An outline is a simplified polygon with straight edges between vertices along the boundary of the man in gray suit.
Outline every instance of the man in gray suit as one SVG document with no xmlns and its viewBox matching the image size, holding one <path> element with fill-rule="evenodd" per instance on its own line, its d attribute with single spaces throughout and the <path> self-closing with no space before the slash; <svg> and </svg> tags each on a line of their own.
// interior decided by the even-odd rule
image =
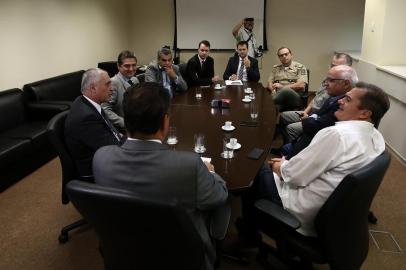
<svg viewBox="0 0 406 270">
<path fill-rule="evenodd" d="M 157 60 L 150 63 L 146 71 L 145 76 L 145 82 L 156 82 L 161 84 L 169 93 L 172 98 L 176 92 L 182 92 L 187 90 L 188 86 L 180 73 L 178 66 L 173 64 L 172 53 L 170 49 L 166 47 L 162 47 L 157 54 Z"/>
<path fill-rule="evenodd" d="M 123 105 L 128 139 L 122 146 L 111 146 L 99 148 L 94 157 L 93 168 L 95 182 L 102 185 L 134 191 L 145 198 L 159 200 L 163 198 L 175 198 L 182 207 L 187 211 L 206 246 L 206 269 L 212 269 L 216 257 L 214 240 L 221 240 L 225 235 L 228 225 L 230 212 L 226 202 L 228 193 L 225 181 L 215 173 L 213 164 L 207 162 L 203 162 L 199 156 L 192 152 L 174 151 L 169 149 L 167 145 L 162 143 L 168 132 L 169 126 L 169 117 L 168 113 L 170 102 L 170 97 L 167 90 L 157 83 L 146 82 L 129 88 L 124 95 Z"/>
<path fill-rule="evenodd" d="M 110 121 L 120 130 L 125 130 L 123 115 L 123 106 L 122 108 L 123 95 L 127 88 L 131 86 L 139 83 L 138 79 L 135 76 L 136 71 L 137 59 L 133 52 L 126 50 L 121 52 L 118 56 L 117 65 L 119 72 L 111 79 L 112 91 L 112 95 L 109 101 L 102 104 L 102 107 Z"/>
</svg>

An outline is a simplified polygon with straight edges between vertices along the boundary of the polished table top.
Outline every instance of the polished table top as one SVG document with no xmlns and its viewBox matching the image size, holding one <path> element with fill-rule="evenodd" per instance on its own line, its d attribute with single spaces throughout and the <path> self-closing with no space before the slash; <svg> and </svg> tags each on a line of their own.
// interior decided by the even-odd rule
<svg viewBox="0 0 406 270">
<path fill-rule="evenodd" d="M 170 112 L 170 125 L 176 127 L 176 131 L 178 142 L 172 149 L 176 150 L 193 151 L 194 147 L 194 134 L 201 133 L 205 135 L 205 140 L 206 152 L 202 156 L 212 158 L 211 162 L 215 167 L 215 171 L 225 180 L 230 191 L 241 189 L 247 187 L 267 157 L 274 134 L 276 115 L 271 93 L 265 90 L 261 84 L 257 83 L 245 83 L 245 86 L 228 86 L 220 90 L 216 90 L 212 87 L 201 87 L 202 93 L 202 99 L 196 99 L 195 95 L 196 91 L 196 87 L 190 88 L 187 92 L 176 95 L 172 101 Z M 258 106 L 258 116 L 257 120 L 258 124 L 256 127 L 240 126 L 241 121 L 252 121 L 250 117 L 250 109 L 251 103 L 243 103 L 244 94 L 244 88 L 249 87 L 255 92 L 255 101 Z M 234 157 L 231 159 L 223 159 L 220 155 L 223 149 L 223 137 L 232 138 L 236 138 L 242 146 L 239 150 L 234 150 Z M 230 109 L 217 109 L 211 108 L 211 101 L 214 99 L 231 99 Z M 249 159 L 248 154 L 254 148 L 259 148 L 265 151 L 258 160 Z M 236 130 L 227 132 L 220 129 L 226 121 L 231 121 Z"/>
</svg>

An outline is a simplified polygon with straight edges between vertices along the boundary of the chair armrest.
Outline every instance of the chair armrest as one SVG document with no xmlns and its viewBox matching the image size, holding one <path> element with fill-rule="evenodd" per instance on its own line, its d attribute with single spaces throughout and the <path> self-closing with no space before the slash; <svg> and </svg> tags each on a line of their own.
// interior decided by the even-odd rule
<svg viewBox="0 0 406 270">
<path fill-rule="evenodd" d="M 70 108 L 69 104 L 58 103 L 54 102 L 49 103 L 49 101 L 39 101 L 37 102 L 30 102 L 26 104 L 29 119 L 34 120 L 49 120 L 55 115 L 63 111 L 69 110 Z"/>
<path fill-rule="evenodd" d="M 296 230 L 296 229 L 300 227 L 301 225 L 300 221 L 297 218 L 282 207 L 268 200 L 262 199 L 255 202 L 255 207 L 261 212 L 283 224 L 288 226 Z"/>
</svg>

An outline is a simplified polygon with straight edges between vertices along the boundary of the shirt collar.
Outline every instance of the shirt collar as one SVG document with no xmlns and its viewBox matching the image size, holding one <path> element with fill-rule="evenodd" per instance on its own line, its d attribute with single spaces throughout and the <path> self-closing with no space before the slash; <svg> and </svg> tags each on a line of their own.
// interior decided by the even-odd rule
<svg viewBox="0 0 406 270">
<path fill-rule="evenodd" d="M 156 139 L 141 140 L 139 139 L 128 137 L 127 139 L 131 141 L 147 141 L 156 142 L 162 144 L 162 142 L 160 140 Z"/>
<path fill-rule="evenodd" d="M 101 108 L 100 104 L 99 104 L 95 102 L 91 99 L 84 95 L 82 96 L 85 97 L 96 109 L 99 113 L 100 115 L 101 113 Z"/>
</svg>

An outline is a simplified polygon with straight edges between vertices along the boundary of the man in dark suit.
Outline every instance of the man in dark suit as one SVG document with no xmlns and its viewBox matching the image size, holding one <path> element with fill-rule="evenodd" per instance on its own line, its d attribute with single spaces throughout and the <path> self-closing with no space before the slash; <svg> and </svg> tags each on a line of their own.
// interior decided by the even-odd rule
<svg viewBox="0 0 406 270">
<path fill-rule="evenodd" d="M 65 122 L 65 140 L 68 150 L 74 159 L 78 175 L 82 180 L 93 181 L 92 165 L 92 161 L 94 154 L 99 147 L 106 145 L 117 144 L 121 143 L 123 136 L 116 130 L 112 124 L 104 114 L 100 104 L 109 100 L 112 93 L 111 86 L 111 82 L 107 72 L 100 69 L 89 69 L 83 74 L 81 88 L 82 95 L 76 98 L 72 105 Z"/>
<path fill-rule="evenodd" d="M 157 83 L 146 82 L 129 88 L 125 94 L 123 103 L 128 139 L 122 146 L 111 145 L 100 148 L 96 153 L 93 162 L 93 169 L 96 183 L 107 186 L 133 191 L 149 200 L 176 199 L 189 215 L 206 246 L 206 269 L 212 269 L 215 258 L 215 248 L 213 244 L 213 239 L 224 238 L 227 229 L 229 218 L 229 210 L 226 204 L 228 193 L 225 181 L 214 172 L 214 166 L 208 162 L 203 162 L 199 155 L 192 152 L 175 151 L 170 150 L 168 146 L 162 143 L 168 132 L 169 126 L 169 111 L 170 97 L 166 89 Z"/>
<path fill-rule="evenodd" d="M 236 80 L 247 81 L 258 82 L 260 78 L 260 75 L 258 67 L 258 61 L 254 58 L 248 56 L 248 43 L 245 41 L 241 41 L 237 43 L 237 54 L 230 58 L 227 65 L 226 69 L 223 75 L 223 80 Z"/>
<path fill-rule="evenodd" d="M 199 43 L 198 48 L 198 53 L 188 60 L 186 69 L 187 75 L 187 81 L 189 86 L 196 86 L 209 85 L 214 82 L 221 80 L 217 75 L 214 75 L 214 62 L 213 58 L 209 56 L 210 50 L 210 41 L 204 40 Z"/>
</svg>

